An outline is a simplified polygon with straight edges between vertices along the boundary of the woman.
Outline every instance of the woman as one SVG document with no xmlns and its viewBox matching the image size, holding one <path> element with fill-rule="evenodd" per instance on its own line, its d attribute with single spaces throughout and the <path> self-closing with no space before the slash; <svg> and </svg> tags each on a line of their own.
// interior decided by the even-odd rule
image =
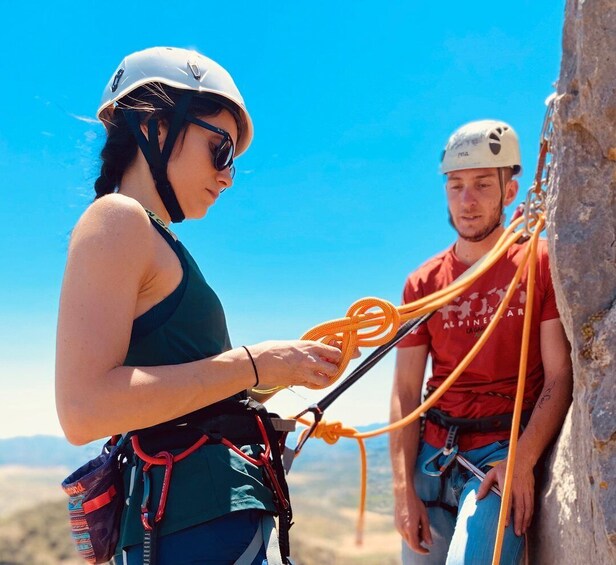
<svg viewBox="0 0 616 565">
<path fill-rule="evenodd" d="M 242 414 L 247 388 L 299 385 L 317 388 L 327 385 L 336 373 L 340 352 L 336 347 L 309 341 L 267 342 L 231 349 L 222 306 L 185 248 L 167 227 L 172 222 L 201 218 L 233 181 L 233 160 L 248 148 L 253 135 L 252 123 L 241 96 L 229 74 L 215 62 L 195 52 L 176 48 L 151 48 L 126 57 L 109 82 L 97 115 L 107 127 L 107 140 L 102 152 L 101 174 L 95 184 L 96 198 L 73 230 L 61 296 L 57 344 L 56 391 L 59 418 L 68 440 L 80 445 L 102 437 L 137 430 L 144 453 L 181 453 L 196 437 L 183 437 L 186 426 L 157 427 L 149 436 L 146 430 L 165 422 L 184 423 L 187 418 L 201 430 L 208 429 L 212 406 L 225 416 L 227 408 Z M 243 554 L 261 528 L 262 518 L 278 511 L 284 494 L 271 476 L 252 463 L 262 461 L 263 441 L 252 432 L 249 444 L 237 447 L 209 441 L 181 461 L 149 467 L 131 451 L 125 477 L 126 501 L 116 559 L 130 564 L 153 561 L 150 545 L 156 540 L 158 563 L 233 563 Z M 242 561 L 260 563 L 266 559 L 266 542 L 257 545 L 258 554 Z M 233 434 L 236 428 L 226 422 L 222 434 Z M 162 483 L 171 477 L 163 494 Z"/>
</svg>

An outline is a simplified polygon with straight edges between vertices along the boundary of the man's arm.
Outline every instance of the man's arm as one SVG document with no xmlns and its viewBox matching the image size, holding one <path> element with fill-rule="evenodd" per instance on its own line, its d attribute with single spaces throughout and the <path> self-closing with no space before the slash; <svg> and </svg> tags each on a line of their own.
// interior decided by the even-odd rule
<svg viewBox="0 0 616 565">
<path fill-rule="evenodd" d="M 534 495 L 534 480 L 533 469 L 545 449 L 560 429 L 571 401 L 572 389 L 572 369 L 570 355 L 570 347 L 560 320 L 554 319 L 542 322 L 540 326 L 540 343 L 544 374 L 544 385 L 529 422 L 518 443 L 512 488 L 512 505 L 514 516 L 514 528 L 517 535 L 524 533 L 529 526 L 533 515 Z M 484 498 L 492 484 L 498 483 L 502 490 L 504 484 L 505 468 L 504 461 L 488 473 L 477 494 L 477 499 Z"/>
<path fill-rule="evenodd" d="M 415 492 L 414 479 L 414 470 L 417 456 L 419 440 L 419 420 L 412 424 L 390 434 L 390 452 L 392 465 L 395 508 L 395 523 L 398 530 L 410 548 L 419 553 L 425 554 L 429 551 L 420 545 L 422 541 L 430 545 L 432 544 L 426 508 Z M 390 420 L 394 422 L 409 414 L 420 404 L 422 387 L 428 352 L 428 345 L 398 348 L 392 394 Z"/>
</svg>

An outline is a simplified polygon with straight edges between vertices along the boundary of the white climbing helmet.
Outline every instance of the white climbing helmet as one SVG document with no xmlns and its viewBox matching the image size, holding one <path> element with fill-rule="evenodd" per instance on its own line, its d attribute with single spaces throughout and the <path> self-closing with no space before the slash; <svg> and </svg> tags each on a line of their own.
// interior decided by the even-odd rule
<svg viewBox="0 0 616 565">
<path fill-rule="evenodd" d="M 505 122 L 494 120 L 481 120 L 468 123 L 456 130 L 449 139 L 442 156 L 440 170 L 443 175 L 452 171 L 477 168 L 490 168 L 513 167 L 513 175 L 521 173 L 521 158 L 518 138 L 514 129 Z"/>
<path fill-rule="evenodd" d="M 156 82 L 180 89 L 191 90 L 200 93 L 213 93 L 227 100 L 237 111 L 243 123 L 242 133 L 235 150 L 236 157 L 247 149 L 253 139 L 253 124 L 242 97 L 230 74 L 219 64 L 195 51 L 180 48 L 162 47 L 155 47 L 133 53 L 124 58 L 106 86 L 96 115 L 104 124 L 112 116 L 116 102 L 134 90 L 146 84 Z"/>
</svg>

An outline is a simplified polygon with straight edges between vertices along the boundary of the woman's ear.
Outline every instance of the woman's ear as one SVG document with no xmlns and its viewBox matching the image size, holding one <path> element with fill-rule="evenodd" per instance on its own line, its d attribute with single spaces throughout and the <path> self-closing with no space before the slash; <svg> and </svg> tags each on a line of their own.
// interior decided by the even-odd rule
<svg viewBox="0 0 616 565">
<path fill-rule="evenodd" d="M 166 122 L 158 120 L 157 127 L 160 151 L 162 152 L 163 147 L 165 142 L 168 129 Z M 149 142 L 149 124 L 150 120 L 148 119 L 139 126 L 144 136 Z"/>
</svg>

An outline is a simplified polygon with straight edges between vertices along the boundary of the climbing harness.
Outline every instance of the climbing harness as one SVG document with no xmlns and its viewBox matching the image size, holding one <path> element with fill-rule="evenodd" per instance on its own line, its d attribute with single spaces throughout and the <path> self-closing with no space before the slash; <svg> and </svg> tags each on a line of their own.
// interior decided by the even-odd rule
<svg viewBox="0 0 616 565">
<path fill-rule="evenodd" d="M 279 442 L 283 442 L 289 432 L 294 430 L 295 421 L 281 419 L 276 415 L 268 414 L 262 405 L 251 399 L 239 401 L 229 400 L 217 403 L 172 421 L 128 434 L 134 455 L 143 462 L 142 472 L 143 494 L 141 505 L 141 521 L 144 529 L 143 548 L 143 565 L 152 565 L 156 563 L 156 545 L 157 529 L 163 519 L 172 478 L 173 467 L 205 445 L 222 444 L 253 465 L 262 468 L 264 482 L 271 490 L 279 518 L 279 551 L 285 563 L 289 553 L 288 531 L 292 522 L 292 514 L 287 483 L 282 465 Z M 164 471 L 160 496 L 153 508 L 151 497 L 152 485 L 151 470 L 154 466 L 164 467 Z M 264 449 L 255 457 L 243 452 L 239 446 L 259 443 Z M 179 453 L 171 453 L 180 449 Z"/>
<path fill-rule="evenodd" d="M 497 431 L 510 430 L 512 425 L 513 417 L 511 413 L 500 414 L 481 418 L 458 418 L 452 417 L 442 411 L 435 408 L 430 408 L 426 413 L 426 419 L 439 426 L 446 429 L 450 429 L 454 427 L 461 433 L 481 433 Z M 529 420 L 532 413 L 531 409 L 523 411 L 522 418 L 523 427 Z"/>
<path fill-rule="evenodd" d="M 504 314 L 524 272 L 528 268 L 521 351 L 518 376 L 513 412 L 505 419 L 500 415 L 497 421 L 511 429 L 505 479 L 502 491 L 501 505 L 492 565 L 500 562 L 506 519 L 510 503 L 513 472 L 520 424 L 531 414 L 522 411 L 523 395 L 526 375 L 539 236 L 545 225 L 545 193 L 550 171 L 550 146 L 555 94 L 546 100 L 547 107 L 541 132 L 538 163 L 534 181 L 527 194 L 523 212 L 515 217 L 488 254 L 468 269 L 462 277 L 443 289 L 416 301 L 398 307 L 380 298 L 367 298 L 357 301 L 349 308 L 346 317 L 321 324 L 304 334 L 301 339 L 319 340 L 325 343 L 341 342 L 342 357 L 336 379 L 344 372 L 356 348 L 380 346 L 337 387 L 324 398 L 298 414 L 295 419 L 308 427 L 302 433 L 294 450 L 285 449 L 286 454 L 298 455 L 309 437 L 321 437 L 332 445 L 341 437 L 353 438 L 359 442 L 361 460 L 361 489 L 357 530 L 358 541 L 361 541 L 366 494 L 366 452 L 363 440 L 400 429 L 419 419 L 425 412 L 430 419 L 442 417 L 433 407 L 466 369 L 481 349 Z M 477 341 L 455 369 L 431 395 L 412 412 L 398 421 L 376 430 L 361 433 L 338 422 L 327 423 L 323 420 L 324 410 L 383 357 L 405 335 L 429 319 L 431 314 L 460 295 L 502 258 L 510 247 L 521 240 L 528 240 L 522 259 L 494 315 Z M 482 480 L 485 474 L 457 452 L 451 439 L 440 454 L 447 458 L 444 469 L 455 460 Z M 303 417 L 310 412 L 314 421 L 310 422 Z M 275 392 L 282 386 L 257 392 Z"/>
</svg>

